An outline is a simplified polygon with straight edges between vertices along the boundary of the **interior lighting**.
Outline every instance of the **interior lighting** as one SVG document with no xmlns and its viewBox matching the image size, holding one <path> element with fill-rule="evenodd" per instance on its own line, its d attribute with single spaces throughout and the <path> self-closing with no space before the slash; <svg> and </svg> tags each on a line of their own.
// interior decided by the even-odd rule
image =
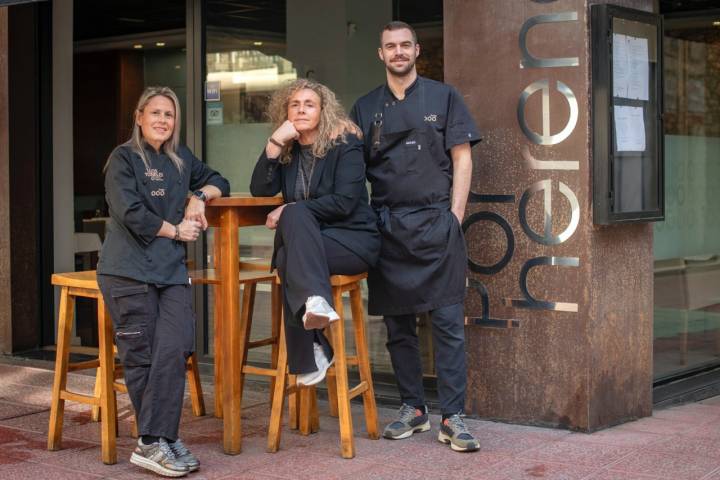
<svg viewBox="0 0 720 480">
<path fill-rule="evenodd" d="M 256 46 L 262 46 L 263 44 L 263 42 L 261 41 L 257 41 L 253 42 L 253 45 Z"/>
<path fill-rule="evenodd" d="M 158 47 L 164 47 L 166 45 L 165 42 L 156 42 L 155 46 L 156 45 Z"/>
<path fill-rule="evenodd" d="M 141 44 L 134 44 L 133 47 L 135 49 L 142 49 L 143 47 L 143 45 Z"/>
<path fill-rule="evenodd" d="M 713 21 L 713 26 L 720 27 L 720 20 L 715 20 L 717 21 Z"/>
</svg>

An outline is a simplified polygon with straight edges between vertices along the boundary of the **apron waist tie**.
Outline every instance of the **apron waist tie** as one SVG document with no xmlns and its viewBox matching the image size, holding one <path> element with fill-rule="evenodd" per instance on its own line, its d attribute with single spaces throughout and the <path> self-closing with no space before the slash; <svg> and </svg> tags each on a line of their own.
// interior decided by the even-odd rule
<svg viewBox="0 0 720 480">
<path fill-rule="evenodd" d="M 450 209 L 450 201 L 444 201 L 420 206 L 412 206 L 391 208 L 386 205 L 383 205 L 379 207 L 373 207 L 374 210 L 378 217 L 378 226 L 388 232 L 392 231 L 390 216 L 400 216 L 426 210 L 439 210 L 446 211 Z"/>
</svg>

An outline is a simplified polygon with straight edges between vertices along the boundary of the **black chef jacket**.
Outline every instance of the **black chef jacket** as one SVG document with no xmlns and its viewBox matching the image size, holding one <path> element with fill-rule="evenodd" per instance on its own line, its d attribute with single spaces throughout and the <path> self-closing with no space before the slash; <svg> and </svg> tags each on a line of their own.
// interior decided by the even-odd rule
<svg viewBox="0 0 720 480">
<path fill-rule="evenodd" d="M 399 101 L 385 84 L 357 100 L 350 115 L 363 131 L 367 176 L 371 184 L 371 204 L 378 214 L 382 242 L 379 265 L 369 273 L 369 313 L 392 315 L 423 312 L 460 302 L 464 299 L 467 258 L 461 225 L 450 209 L 453 167 L 450 151 L 453 146 L 468 143 L 472 146 L 480 140 L 479 132 L 460 94 L 452 87 L 420 76 L 406 90 L 404 99 Z"/>
<path fill-rule="evenodd" d="M 179 172 L 168 156 L 146 145 L 145 153 L 151 168 L 147 170 L 139 154 L 133 151 L 131 145 L 123 144 L 111 153 L 105 177 L 106 200 L 109 206 L 110 218 L 97 269 L 97 273 L 125 277 L 148 283 L 164 285 L 188 283 L 183 242 L 156 236 L 164 220 L 176 226 L 183 219 L 188 192 L 210 184 L 217 187 L 225 197 L 231 191 L 228 181 L 195 157 L 187 147 L 181 146 L 177 153 L 183 161 L 183 171 Z"/>
</svg>

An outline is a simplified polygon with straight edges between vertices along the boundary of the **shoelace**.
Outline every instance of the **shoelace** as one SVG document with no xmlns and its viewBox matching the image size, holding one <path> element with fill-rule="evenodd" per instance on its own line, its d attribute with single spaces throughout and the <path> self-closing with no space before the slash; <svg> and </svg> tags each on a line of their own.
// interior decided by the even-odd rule
<svg viewBox="0 0 720 480">
<path fill-rule="evenodd" d="M 170 444 L 169 444 L 171 449 L 176 456 L 177 458 L 190 454 L 189 450 L 187 448 L 184 444 L 180 439 L 177 439 L 174 443 Z"/>
<path fill-rule="evenodd" d="M 398 413 L 399 417 L 399 421 L 403 423 L 409 423 L 413 419 L 414 419 L 416 415 L 416 411 L 415 407 L 405 404 L 403 404 L 400 408 Z"/>
<path fill-rule="evenodd" d="M 176 458 L 175 454 L 170 446 L 164 439 L 160 439 L 159 442 L 159 446 L 160 450 L 167 458 L 172 460 L 176 460 Z"/>
<path fill-rule="evenodd" d="M 469 434 L 469 431 L 464 423 L 462 419 L 459 415 L 455 414 L 448 418 L 448 423 L 454 432 L 458 434 L 464 433 Z"/>
</svg>

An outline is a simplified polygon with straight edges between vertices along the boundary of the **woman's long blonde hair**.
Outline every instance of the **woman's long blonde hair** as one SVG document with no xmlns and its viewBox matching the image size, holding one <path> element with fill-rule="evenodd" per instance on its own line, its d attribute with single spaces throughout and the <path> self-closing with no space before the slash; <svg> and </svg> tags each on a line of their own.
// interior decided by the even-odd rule
<svg viewBox="0 0 720 480">
<path fill-rule="evenodd" d="M 150 170 L 150 165 L 144 147 L 146 143 L 142 135 L 141 129 L 137 122 L 137 118 L 143 111 L 146 106 L 152 98 L 159 95 L 167 98 L 172 101 L 175 111 L 175 119 L 174 128 L 171 137 L 162 144 L 161 149 L 170 159 L 178 171 L 182 173 L 183 167 L 183 161 L 177 153 L 180 141 L 181 117 L 179 100 L 173 90 L 168 87 L 160 86 L 150 86 L 144 90 L 139 99 L 133 115 L 133 127 L 130 139 L 123 145 L 128 145 L 132 150 L 140 156 L 147 170 Z M 107 162 L 105 168 L 107 170 Z"/>
<path fill-rule="evenodd" d="M 347 115 L 333 92 L 321 83 L 306 79 L 298 79 L 275 91 L 271 97 L 267 113 L 272 123 L 273 132 L 288 119 L 288 107 L 291 97 L 300 90 L 308 89 L 314 92 L 319 96 L 321 103 L 320 119 L 317 127 L 318 133 L 315 141 L 312 145 L 312 152 L 314 156 L 320 158 L 325 156 L 330 149 L 339 143 L 345 143 L 348 132 L 360 136 L 360 130 Z M 285 164 L 291 161 L 292 141 L 283 147 L 280 162 Z"/>
</svg>

